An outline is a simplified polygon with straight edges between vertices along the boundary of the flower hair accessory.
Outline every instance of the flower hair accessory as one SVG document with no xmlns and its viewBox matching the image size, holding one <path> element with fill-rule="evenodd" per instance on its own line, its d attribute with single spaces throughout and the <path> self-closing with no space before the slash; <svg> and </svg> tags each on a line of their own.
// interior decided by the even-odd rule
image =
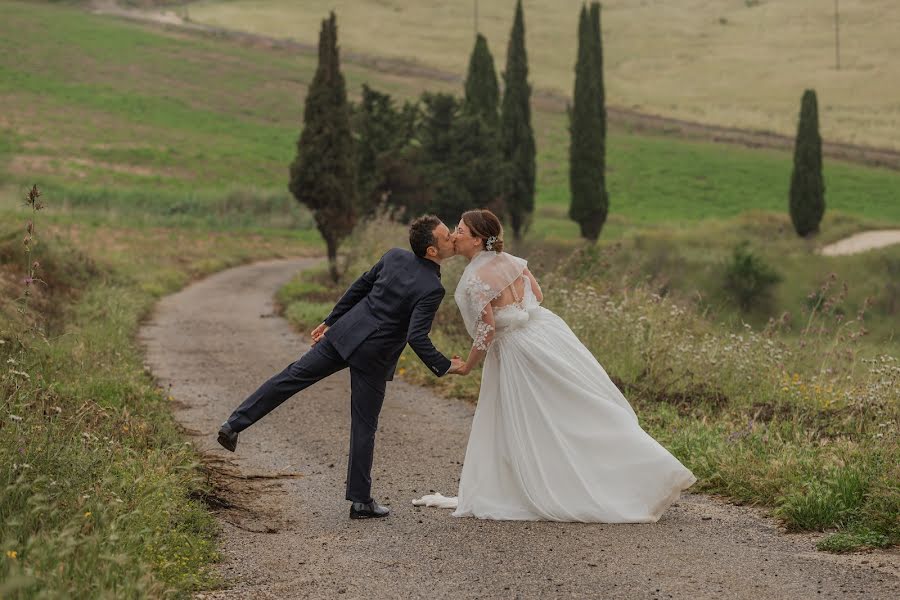
<svg viewBox="0 0 900 600">
<path fill-rule="evenodd" d="M 488 250 L 493 250 L 493 244 L 497 241 L 497 237 L 492 235 L 488 238 L 484 247 Z"/>
</svg>

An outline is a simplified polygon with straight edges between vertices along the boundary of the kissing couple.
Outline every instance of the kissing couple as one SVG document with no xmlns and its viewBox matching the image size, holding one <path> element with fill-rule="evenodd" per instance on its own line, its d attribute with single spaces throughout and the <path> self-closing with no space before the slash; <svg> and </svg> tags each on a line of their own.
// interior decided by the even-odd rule
<svg viewBox="0 0 900 600">
<path fill-rule="evenodd" d="M 218 443 L 235 452 L 238 434 L 300 391 L 344 368 L 351 369 L 351 434 L 346 493 L 352 519 L 386 517 L 390 512 L 371 497 L 371 475 L 376 431 L 388 381 L 392 380 L 400 356 L 407 343 L 435 376 L 466 375 L 484 360 L 481 386 L 456 498 L 435 494 L 414 500 L 414 504 L 456 509 L 452 516 L 504 520 L 542 520 L 615 523 L 654 522 L 696 480 L 692 473 L 641 428 L 632 407 L 595 358 L 560 317 L 540 305 L 544 298 L 540 285 L 524 259 L 503 252 L 503 227 L 491 210 L 466 211 L 453 231 L 431 214 L 413 220 L 408 231 L 411 252 L 394 247 L 349 287 L 323 322 L 312 331 L 313 348 L 253 392 L 225 421 L 218 432 Z M 458 254 L 469 261 L 453 295 L 473 344 L 467 358 L 447 357 L 437 350 L 429 338 L 432 322 L 445 293 L 440 278 L 441 262 Z"/>
</svg>

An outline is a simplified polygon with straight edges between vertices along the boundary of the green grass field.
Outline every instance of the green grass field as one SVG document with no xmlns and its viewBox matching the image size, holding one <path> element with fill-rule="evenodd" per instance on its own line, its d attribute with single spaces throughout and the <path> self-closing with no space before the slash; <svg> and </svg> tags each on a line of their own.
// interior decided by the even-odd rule
<svg viewBox="0 0 900 600">
<path fill-rule="evenodd" d="M 900 128 L 900 73 L 895 58 L 900 50 L 896 5 L 893 0 L 841 0 L 842 70 L 835 70 L 833 2 L 742 0 L 682 0 L 678 2 L 619 0 L 603 1 L 604 60 L 609 104 L 706 123 L 795 134 L 800 98 L 805 87 L 817 88 L 821 104 L 823 134 L 826 139 L 900 148 L 895 132 Z M 464 73 L 473 42 L 473 2 L 442 2 L 438 0 L 312 0 L 300 3 L 290 0 L 199 0 L 174 9 L 193 21 L 315 43 L 320 20 L 333 8 L 337 13 L 342 47 L 361 53 L 410 60 L 458 74 Z M 572 94 L 579 0 L 531 0 L 524 3 L 528 54 L 533 86 L 568 95 Z M 514 7 L 514 0 L 479 0 L 478 28 L 487 38 L 499 69 L 503 68 Z"/>
<path fill-rule="evenodd" d="M 126 212 L 138 203 L 143 211 L 165 206 L 165 214 L 177 213 L 180 205 L 199 206 L 220 201 L 224 190 L 266 195 L 270 206 L 288 211 L 293 202 L 286 192 L 287 172 L 301 124 L 303 94 L 315 67 L 313 55 L 245 47 L 224 41 L 182 34 L 86 14 L 70 7 L 0 2 L 0 51 L 0 181 L 15 183 L 35 180 L 53 188 L 56 196 L 74 207 L 96 204 Z M 708 217 L 727 218 L 748 210 L 786 210 L 791 155 L 618 132 L 611 135 L 608 152 L 612 235 L 632 224 L 690 222 Z M 568 200 L 568 138 L 564 114 L 537 110 L 534 116 L 538 147 L 538 209 L 533 232 L 536 237 L 572 238 L 578 229 L 564 216 Z M 900 173 L 828 161 L 825 165 L 828 209 L 887 223 L 900 223 Z M 349 92 L 357 95 L 363 81 L 404 98 L 416 97 L 427 82 L 385 74 L 344 62 Z"/>
<path fill-rule="evenodd" d="M 33 597 L 41 589 L 51 596 L 186 597 L 190 591 L 216 585 L 208 567 L 215 558 L 215 523 L 200 501 L 208 491 L 202 470 L 173 422 L 165 397 L 144 371 L 134 332 L 157 300 L 199 276 L 256 258 L 324 252 L 309 213 L 286 192 L 287 172 L 302 119 L 303 96 L 316 64 L 312 54 L 244 46 L 231 41 L 93 16 L 68 3 L 0 2 L 0 360 L 12 367 L 0 375 L 0 389 L 7 403 L 0 429 L 0 457 L 8 466 L 0 485 L 0 597 Z M 583 285 L 629 290 L 625 270 L 658 286 L 658 275 L 671 275 L 673 296 L 715 288 L 719 261 L 739 238 L 748 237 L 790 278 L 778 288 L 776 301 L 799 314 L 806 294 L 832 269 L 851 284 L 848 314 L 868 295 L 879 296 L 894 251 L 847 259 L 815 257 L 813 247 L 860 229 L 900 224 L 900 173 L 827 162 L 828 211 L 820 238 L 809 243 L 791 235 L 785 212 L 791 155 L 638 135 L 616 129 L 610 139 L 608 174 L 613 206 L 599 252 L 621 248 L 607 259 L 586 262 Z M 694 453 L 707 487 L 747 502 L 769 502 L 778 488 L 791 492 L 778 506 L 798 529 L 839 528 L 850 536 L 834 548 L 895 543 L 896 530 L 882 520 L 892 510 L 889 475 L 872 443 L 860 450 L 842 439 L 822 450 L 804 437 L 809 426 L 841 434 L 858 425 L 869 435 L 880 413 L 856 420 L 857 405 L 792 405 L 788 394 L 773 401 L 768 388 L 749 392 L 735 365 L 721 383 L 740 399 L 708 427 L 703 406 L 681 413 L 665 406 L 649 414 L 651 429 L 683 456 Z M 540 110 L 534 112 L 539 152 L 538 211 L 522 252 L 549 273 L 580 244 L 567 213 L 567 132 L 562 114 Z M 44 189 L 47 208 L 39 217 L 37 254 L 50 287 L 34 298 L 26 319 L 18 311 L 26 260 L 21 241 L 29 214 L 20 206 L 23 189 L 35 181 Z M 588 341 L 599 356 L 615 355 L 611 367 L 636 385 L 648 384 L 634 373 L 658 359 L 661 369 L 686 364 L 673 341 L 660 356 L 640 356 L 637 342 L 618 349 L 599 333 Z M 417 96 L 424 88 L 460 90 L 344 62 L 349 91 L 355 96 L 364 81 L 404 99 Z M 302 280 L 280 293 L 284 304 L 301 295 L 305 302 L 288 307 L 289 317 L 302 324 L 334 299 L 334 290 Z M 832 478 L 838 486 L 855 477 L 857 488 L 883 504 L 849 498 L 836 516 L 813 504 L 834 491 L 825 485 L 804 496 L 804 483 Z M 743 434 L 747 412 L 758 402 L 789 411 L 776 445 L 765 446 L 765 429 Z M 724 341 L 732 332 L 691 313 L 691 325 Z M 637 312 L 622 321 L 602 312 L 598 332 L 637 323 Z M 854 392 L 867 393 L 866 367 L 859 367 L 845 385 Z M 592 304 L 572 302 L 570 318 L 593 323 Z M 445 302 L 441 325 L 449 330 L 444 341 L 455 344 L 452 304 Z M 888 311 L 871 324 L 890 343 Z M 660 320 L 655 335 L 681 334 L 676 323 Z M 46 325 L 47 343 L 27 330 L 33 318 Z M 781 452 L 795 461 L 779 472 L 771 458 Z M 708 375 L 699 359 L 689 363 L 692 378 Z M 471 398 L 471 382 L 449 392 Z M 361 243 L 355 261 L 369 260 L 367 243 Z M 717 320 L 735 316 L 717 307 Z M 653 386 L 638 401 L 651 403 Z"/>
</svg>

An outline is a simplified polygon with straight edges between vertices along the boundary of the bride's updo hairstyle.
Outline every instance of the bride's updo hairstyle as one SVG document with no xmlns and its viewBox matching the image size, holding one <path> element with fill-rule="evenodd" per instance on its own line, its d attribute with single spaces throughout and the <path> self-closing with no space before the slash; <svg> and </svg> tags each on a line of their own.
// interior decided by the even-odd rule
<svg viewBox="0 0 900 600">
<path fill-rule="evenodd" d="M 491 250 L 500 253 L 503 249 L 503 228 L 497 216 L 489 210 L 485 209 L 476 209 L 465 212 L 461 217 L 463 221 L 470 230 L 473 236 L 484 239 L 485 248 L 487 251 L 488 240 L 493 236 L 495 239 L 491 245 Z"/>
</svg>

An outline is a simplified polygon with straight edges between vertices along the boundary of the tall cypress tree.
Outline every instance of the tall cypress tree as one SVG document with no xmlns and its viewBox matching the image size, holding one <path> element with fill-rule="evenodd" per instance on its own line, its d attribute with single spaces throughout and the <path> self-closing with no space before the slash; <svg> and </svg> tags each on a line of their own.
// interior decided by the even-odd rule
<svg viewBox="0 0 900 600">
<path fill-rule="evenodd" d="M 600 8 L 600 2 L 592 2 L 590 9 L 590 18 L 592 27 L 595 68 L 595 80 L 598 110 L 598 115 L 600 120 L 602 149 L 598 157 L 601 165 L 601 174 L 604 180 L 604 194 L 605 192 L 605 164 L 607 125 L 607 117 L 605 101 L 605 90 L 603 60 Z"/>
<path fill-rule="evenodd" d="M 316 72 L 305 99 L 304 126 L 297 143 L 297 155 L 290 167 L 289 191 L 312 211 L 317 227 L 326 243 L 331 275 L 336 282 L 338 278 L 336 258 L 339 242 L 350 234 L 356 221 L 356 180 L 354 148 L 351 134 L 348 105 L 344 79 L 340 71 L 335 13 L 331 12 L 329 18 L 323 21 L 319 41 L 319 60 Z"/>
<path fill-rule="evenodd" d="M 586 8 L 583 4 L 579 20 L 579 40 L 574 93 L 574 104 L 570 109 L 570 188 L 571 198 L 569 217 L 579 224 L 582 237 L 592 242 L 597 240 L 607 215 L 608 205 L 602 162 L 598 158 L 603 153 L 603 129 L 600 115 L 596 73 L 598 66 L 594 30 Z"/>
<path fill-rule="evenodd" d="M 814 90 L 806 90 L 803 94 L 794 154 L 794 162 L 791 182 L 789 207 L 791 219 L 798 235 L 805 237 L 817 233 L 825 210 L 824 194 L 825 190 L 822 169 L 822 142 L 819 131 L 817 104 L 817 98 Z"/>
<path fill-rule="evenodd" d="M 468 72 L 465 84 L 465 109 L 467 113 L 481 116 L 488 126 L 497 126 L 498 120 L 499 88 L 493 58 L 489 50 L 486 38 L 479 33 L 476 37 L 476 42 L 471 55 Z"/>
<path fill-rule="evenodd" d="M 508 46 L 506 68 L 504 74 L 504 90 L 501 115 L 501 137 L 502 153 L 505 166 L 504 170 L 503 191 L 515 239 L 520 239 L 534 207 L 535 183 L 535 144 L 531 121 L 530 100 L 531 88 L 527 82 L 528 70 L 522 2 L 518 0 Z"/>
</svg>

